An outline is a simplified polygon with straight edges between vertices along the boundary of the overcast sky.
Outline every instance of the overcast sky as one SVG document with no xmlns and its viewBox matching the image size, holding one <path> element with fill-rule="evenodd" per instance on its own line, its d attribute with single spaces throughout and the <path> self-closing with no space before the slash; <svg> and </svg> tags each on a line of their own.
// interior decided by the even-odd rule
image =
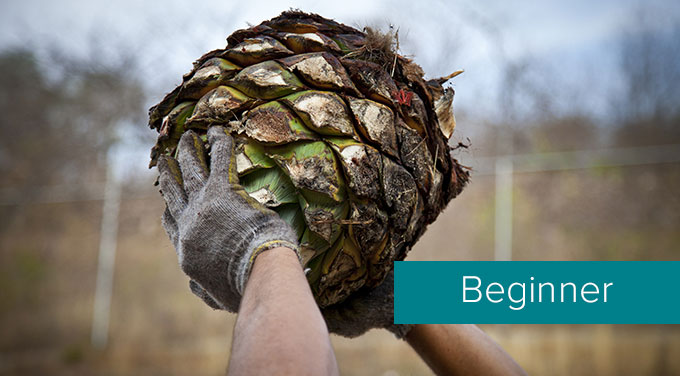
<svg viewBox="0 0 680 376">
<path fill-rule="evenodd" d="M 573 98 L 596 113 L 606 106 L 599 91 L 609 90 L 605 83 L 615 81 L 611 47 L 622 33 L 633 28 L 635 12 L 647 12 L 657 19 L 651 26 L 661 28 L 680 20 L 680 1 L 658 0 L 635 1 L 631 0 L 512 1 L 500 0 L 478 1 L 368 1 L 364 0 L 314 1 L 191 1 L 168 0 L 160 2 L 124 0 L 110 1 L 78 0 L 47 1 L 31 0 L 5 0 L 0 18 L 0 48 L 54 44 L 68 53 L 87 55 L 98 49 L 104 51 L 112 43 L 114 52 L 120 50 L 132 51 L 143 63 L 138 73 L 149 86 L 154 103 L 181 81 L 182 74 L 190 70 L 192 62 L 208 50 L 225 47 L 225 38 L 235 30 L 274 17 L 284 10 L 294 8 L 316 13 L 356 27 L 371 25 L 386 27 L 391 24 L 400 29 L 401 53 L 414 56 L 429 77 L 442 76 L 461 68 L 467 71 L 452 83 L 457 91 L 455 105 L 463 109 L 482 109 L 481 113 L 498 111 L 498 97 L 502 69 L 510 63 L 527 59 L 542 64 L 542 73 L 560 84 L 562 93 L 583 89 L 586 85 L 569 87 L 569 83 L 592 82 L 585 93 L 572 93 Z M 101 54 L 103 60 L 116 56 Z"/>
<path fill-rule="evenodd" d="M 4 11 L 0 15 L 0 48 L 39 42 L 57 43 L 67 49 L 87 53 L 95 35 L 101 40 L 114 40 L 118 46 L 136 51 L 141 55 L 153 74 L 148 81 L 170 90 L 170 76 L 176 83 L 191 66 L 192 61 L 208 50 L 224 47 L 226 36 L 236 29 L 268 19 L 289 8 L 296 8 L 320 14 L 354 26 L 373 24 L 380 26 L 392 24 L 400 29 L 402 54 L 413 54 L 429 76 L 438 77 L 463 67 L 467 73 L 456 79 L 456 86 L 467 86 L 476 98 L 496 82 L 498 67 L 507 60 L 516 60 L 525 57 L 566 60 L 571 64 L 590 59 L 605 43 L 611 43 L 623 30 L 633 10 L 648 9 L 668 19 L 680 19 L 680 1 L 647 0 L 643 2 L 629 0 L 511 1 L 500 0 L 480 1 L 359 1 L 353 0 L 331 1 L 248 1 L 241 3 L 234 1 L 170 1 L 156 2 L 125 0 L 109 1 L 79 0 L 48 1 L 30 0 L 11 0 L 3 4 Z M 466 98 L 457 98 L 464 107 Z"/>
</svg>

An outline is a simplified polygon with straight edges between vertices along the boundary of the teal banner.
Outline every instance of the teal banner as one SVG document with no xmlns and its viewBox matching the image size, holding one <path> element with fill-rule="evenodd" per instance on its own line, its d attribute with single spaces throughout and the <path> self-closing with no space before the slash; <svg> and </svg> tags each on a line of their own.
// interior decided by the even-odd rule
<svg viewBox="0 0 680 376">
<path fill-rule="evenodd" d="M 625 324 L 680 324 L 680 261 L 512 261 L 506 262 L 484 261 L 395 261 L 394 288 L 394 322 L 398 324 Z"/>
</svg>

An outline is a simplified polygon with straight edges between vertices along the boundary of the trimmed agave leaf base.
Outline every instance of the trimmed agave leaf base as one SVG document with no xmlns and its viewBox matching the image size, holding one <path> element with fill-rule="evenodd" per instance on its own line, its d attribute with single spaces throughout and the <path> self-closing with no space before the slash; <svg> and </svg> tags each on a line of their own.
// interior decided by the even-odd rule
<svg viewBox="0 0 680 376">
<path fill-rule="evenodd" d="M 241 184 L 252 197 L 278 213 L 298 233 L 304 265 L 311 269 L 308 278 L 318 303 L 323 307 L 341 302 L 358 289 L 377 286 L 393 266 L 393 261 L 403 259 L 408 251 L 450 200 L 460 192 L 468 180 L 468 174 L 449 154 L 448 140 L 455 126 L 452 110 L 453 89 L 441 87 L 445 79 L 425 81 L 420 67 L 390 50 L 381 50 L 383 59 L 374 59 L 372 36 L 323 17 L 297 12 L 285 12 L 280 16 L 251 28 L 237 31 L 229 37 L 227 48 L 210 52 L 199 59 L 182 84 L 150 110 L 150 126 L 159 131 L 158 141 L 152 150 L 152 167 L 161 153 L 174 154 L 181 134 L 190 129 L 204 135 L 208 127 L 218 125 L 226 127 L 235 139 L 236 164 Z"/>
</svg>

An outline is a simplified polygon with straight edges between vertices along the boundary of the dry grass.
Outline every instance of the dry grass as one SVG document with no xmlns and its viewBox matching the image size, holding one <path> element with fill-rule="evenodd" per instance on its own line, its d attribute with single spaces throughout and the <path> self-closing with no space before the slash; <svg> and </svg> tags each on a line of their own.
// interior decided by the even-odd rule
<svg viewBox="0 0 680 376">
<path fill-rule="evenodd" d="M 79 374 L 118 375 L 142 374 L 155 375 L 220 375 L 227 367 L 234 315 L 210 310 L 189 292 L 186 279 L 177 266 L 174 253 L 160 226 L 161 201 L 152 190 L 153 199 L 124 201 L 122 208 L 111 320 L 111 344 L 104 352 L 90 348 L 89 342 L 101 207 L 99 203 L 28 205 L 9 217 L 7 207 L 0 207 L 0 334 L 0 375 L 75 375 Z M 521 259 L 678 259 L 680 212 L 678 165 L 658 168 L 652 177 L 643 174 L 645 167 L 634 168 L 628 177 L 619 171 L 597 172 L 574 172 L 546 175 L 521 175 L 516 177 L 515 204 L 515 255 Z M 514 325 L 482 327 L 532 374 L 569 375 L 649 375 L 680 374 L 680 326 L 568 325 Z M 410 259 L 439 260 L 454 259 L 487 260 L 493 258 L 493 178 L 474 177 L 470 186 L 432 225 L 411 255 Z M 393 339 L 388 332 L 373 331 L 358 339 L 332 338 L 343 375 L 430 374 L 426 367 L 405 343 Z M 638 197 L 634 202 L 619 205 L 627 197 Z"/>
</svg>

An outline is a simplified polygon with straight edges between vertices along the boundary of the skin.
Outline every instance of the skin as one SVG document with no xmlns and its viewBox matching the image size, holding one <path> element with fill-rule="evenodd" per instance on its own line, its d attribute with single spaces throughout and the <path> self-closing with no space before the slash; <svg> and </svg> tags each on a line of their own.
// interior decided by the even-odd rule
<svg viewBox="0 0 680 376">
<path fill-rule="evenodd" d="M 525 371 L 494 341 L 475 325 L 436 325 L 416 325 L 407 335 L 405 339 L 433 371 L 438 375 L 526 375 Z"/>
<path fill-rule="evenodd" d="M 257 255 L 242 300 L 234 332 L 231 358 L 228 370 L 229 375 L 259 375 L 282 374 L 307 375 L 339 375 L 338 366 L 331 344 L 327 328 L 304 275 L 296 254 L 288 248 L 277 248 Z M 406 337 L 407 341 L 437 375 L 526 375 L 524 371 L 504 350 L 475 325 L 416 325 Z"/>
<path fill-rule="evenodd" d="M 234 332 L 231 358 L 228 370 L 228 375 L 338 375 L 339 371 L 325 322 L 317 306 L 296 254 L 288 248 L 277 248 L 264 252 L 256 257 L 242 299 Z"/>
</svg>

